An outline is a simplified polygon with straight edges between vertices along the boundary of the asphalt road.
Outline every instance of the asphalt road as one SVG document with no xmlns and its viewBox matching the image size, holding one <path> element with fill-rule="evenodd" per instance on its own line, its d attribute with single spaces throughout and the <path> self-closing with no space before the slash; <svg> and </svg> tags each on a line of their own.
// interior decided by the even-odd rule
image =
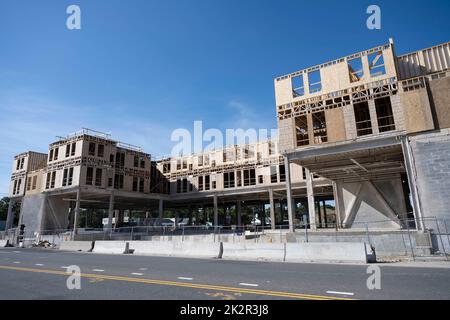
<svg viewBox="0 0 450 320">
<path fill-rule="evenodd" d="M 368 278 L 367 265 L 303 264 L 194 259 L 163 257 L 148 257 L 128 255 L 105 255 L 86 253 L 63 252 L 58 250 L 36 249 L 0 248 L 0 300 L 19 299 L 92 299 L 96 300 L 111 299 L 141 299 L 162 300 L 183 299 L 194 300 L 221 299 L 225 300 L 292 299 L 428 299 L 436 300 L 450 299 L 450 268 L 393 267 L 386 264 L 379 265 L 381 272 L 381 290 L 368 290 L 366 283 Z M 79 265 L 82 274 L 80 290 L 69 290 L 66 284 L 68 277 L 66 266 Z"/>
</svg>

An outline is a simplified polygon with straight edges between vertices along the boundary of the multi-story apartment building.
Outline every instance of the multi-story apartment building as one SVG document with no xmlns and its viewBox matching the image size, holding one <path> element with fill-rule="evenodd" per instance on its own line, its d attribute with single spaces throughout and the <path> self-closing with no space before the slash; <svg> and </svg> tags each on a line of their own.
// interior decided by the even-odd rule
<svg viewBox="0 0 450 320">
<path fill-rule="evenodd" d="M 174 216 L 187 215 L 190 223 L 204 223 L 208 220 L 217 225 L 242 225 L 254 219 L 255 207 L 262 224 L 275 225 L 289 224 L 292 232 L 300 221 L 307 222 L 311 229 L 326 228 L 363 228 L 366 223 L 384 230 L 407 228 L 425 229 L 429 217 L 448 218 L 450 179 L 450 96 L 450 43 L 443 44 L 401 56 L 396 55 L 393 41 L 384 45 L 276 78 L 274 82 L 279 134 L 279 139 L 207 151 L 201 154 L 166 158 L 155 162 L 139 149 L 113 140 L 107 135 L 84 131 L 52 143 L 47 154 L 28 153 L 16 156 L 10 190 L 13 201 L 21 201 L 21 221 L 33 230 L 74 227 L 81 209 L 104 209 L 110 228 L 114 217 L 118 225 L 123 219 L 124 211 L 140 211 L 159 220 L 170 207 Z M 246 208 L 253 207 L 253 217 Z"/>
<path fill-rule="evenodd" d="M 199 192 L 237 190 L 240 188 L 274 185 L 280 185 L 284 186 L 285 178 L 284 162 L 277 150 L 277 145 L 276 141 L 268 141 L 258 143 L 239 146 L 230 146 L 222 149 L 206 152 L 201 154 L 167 159 L 159 162 L 157 167 L 163 174 L 170 183 L 170 194 L 176 196 L 185 194 L 188 198 L 190 194 L 194 194 Z"/>
<path fill-rule="evenodd" d="M 416 219 L 417 227 L 424 228 L 424 219 L 433 217 L 448 218 L 448 214 L 444 207 L 450 205 L 447 192 L 450 185 L 449 157 L 450 143 L 449 135 L 450 81 L 450 45 L 447 43 L 401 56 L 396 56 L 393 41 L 387 44 L 274 79 L 279 130 L 279 147 L 287 163 L 296 163 L 306 168 L 308 177 L 314 173 L 331 180 L 335 186 L 337 220 L 346 227 L 376 221 L 392 221 L 379 225 L 385 227 L 401 227 L 403 219 Z M 314 189 L 308 186 L 308 200 L 312 205 L 314 197 Z M 311 221 L 315 221 L 314 207 L 310 205 L 309 214 Z M 292 217 L 293 205 L 289 200 L 288 209 Z M 287 173 L 287 185 L 293 174 Z"/>
<path fill-rule="evenodd" d="M 45 154 L 34 152 L 27 152 L 15 156 L 13 164 L 9 193 L 11 197 L 24 196 L 26 192 L 31 192 L 33 191 L 40 192 L 41 190 L 40 186 L 42 182 L 40 172 L 46 167 L 47 155 Z"/>
<path fill-rule="evenodd" d="M 277 141 L 267 141 L 209 151 L 195 155 L 167 158 L 157 161 L 150 161 L 150 156 L 134 148 L 125 148 L 105 134 L 84 130 L 50 144 L 48 154 L 42 154 L 44 160 L 38 170 L 22 171 L 23 184 L 28 186 L 19 194 L 11 194 L 13 202 L 21 202 L 21 222 L 30 229 L 43 230 L 55 228 L 60 229 L 70 228 L 77 223 L 76 217 L 82 209 L 107 209 L 109 219 L 115 219 L 123 225 L 125 211 L 137 210 L 146 211 L 146 218 L 162 219 L 164 209 L 174 209 L 173 215 L 180 216 L 187 207 L 192 223 L 213 223 L 217 225 L 242 225 L 254 217 L 246 216 L 244 208 L 250 205 L 264 225 L 287 224 L 284 161 L 278 152 Z M 296 164 L 291 164 L 290 172 L 295 173 L 292 187 L 299 207 L 304 206 L 305 170 Z M 331 184 L 325 179 L 315 177 L 315 185 L 322 198 L 318 198 L 317 206 L 325 208 L 325 200 L 332 200 L 333 194 Z M 328 217 L 323 208 L 323 220 L 335 223 L 334 217 Z M 199 212 L 210 212 L 208 218 L 199 218 Z M 13 173 L 11 185 L 17 185 L 17 174 Z M 295 222 L 306 219 L 299 211 Z"/>
<path fill-rule="evenodd" d="M 82 200 L 87 204 L 89 200 L 80 198 L 80 192 L 86 198 L 113 194 L 150 194 L 151 156 L 142 152 L 139 148 L 112 140 L 109 135 L 86 129 L 83 130 L 50 144 L 48 154 L 29 152 L 16 156 L 14 164 L 10 187 L 10 194 L 12 201 L 21 201 L 21 213 L 20 222 L 35 230 L 41 230 L 51 228 L 63 229 L 70 226 L 70 222 L 75 219 L 73 205 L 80 207 Z"/>
<path fill-rule="evenodd" d="M 238 225 L 244 224 L 250 220 L 241 218 L 246 215 L 242 206 L 249 204 L 256 207 L 257 213 L 264 224 L 274 226 L 288 223 L 285 207 L 286 195 L 285 191 L 286 187 L 285 163 L 278 151 L 276 139 L 244 145 L 235 145 L 190 156 L 169 158 L 158 161 L 157 168 L 162 174 L 169 185 L 171 204 L 181 208 L 192 207 L 196 208 L 211 205 L 215 224 L 227 225 L 231 224 Z M 304 200 L 305 182 L 305 171 L 298 165 L 292 162 L 290 170 L 294 175 L 292 182 L 292 187 L 299 209 L 295 218 L 297 223 L 305 219 L 300 209 L 306 205 Z M 331 183 L 325 179 L 315 177 L 314 184 L 321 196 L 317 201 L 317 207 L 325 208 L 324 201 L 333 199 L 333 193 Z M 334 218 L 329 217 L 323 209 L 323 214 L 320 218 L 331 223 Z M 233 210 L 233 215 L 229 220 L 225 219 L 228 209 Z M 219 206 L 223 209 L 219 214 Z"/>
</svg>

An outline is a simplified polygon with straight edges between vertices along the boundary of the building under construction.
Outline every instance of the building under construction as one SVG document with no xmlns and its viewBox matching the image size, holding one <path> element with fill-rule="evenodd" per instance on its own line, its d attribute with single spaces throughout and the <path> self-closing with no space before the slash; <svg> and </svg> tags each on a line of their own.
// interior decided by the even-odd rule
<svg viewBox="0 0 450 320">
<path fill-rule="evenodd" d="M 258 225 L 271 229 L 284 226 L 294 233 L 296 229 L 308 228 L 312 232 L 362 229 L 368 225 L 384 233 L 412 229 L 420 233 L 437 228 L 446 229 L 450 202 L 450 42 L 400 56 L 396 55 L 394 45 L 391 39 L 387 44 L 279 77 L 274 80 L 279 139 L 227 147 L 194 155 L 167 158 L 156 161 L 137 147 L 113 140 L 109 135 L 86 129 L 51 143 L 47 154 L 28 152 L 15 156 L 10 189 L 11 198 L 6 229 L 14 228 L 13 203 L 20 203 L 19 224 L 24 224 L 28 230 L 76 230 L 80 228 L 114 228 L 133 225 L 159 225 L 164 218 L 184 219 L 187 225 L 235 226 Z"/>
</svg>

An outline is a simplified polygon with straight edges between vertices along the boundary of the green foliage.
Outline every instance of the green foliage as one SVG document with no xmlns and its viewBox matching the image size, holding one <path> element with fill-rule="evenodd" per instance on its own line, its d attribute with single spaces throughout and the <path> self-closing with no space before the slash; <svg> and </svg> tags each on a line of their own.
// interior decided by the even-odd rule
<svg viewBox="0 0 450 320">
<path fill-rule="evenodd" d="M 7 218 L 8 207 L 10 199 L 11 198 L 6 197 L 2 197 L 4 198 L 0 199 L 0 220 L 6 220 Z M 20 206 L 17 204 L 15 204 L 13 208 L 13 210 L 15 214 L 15 220 L 17 220 L 19 215 Z"/>
<path fill-rule="evenodd" d="M 5 198 L 0 199 L 0 220 L 6 220 L 7 218 L 7 213 L 8 209 L 9 199 L 8 197 L 3 197 Z"/>
</svg>

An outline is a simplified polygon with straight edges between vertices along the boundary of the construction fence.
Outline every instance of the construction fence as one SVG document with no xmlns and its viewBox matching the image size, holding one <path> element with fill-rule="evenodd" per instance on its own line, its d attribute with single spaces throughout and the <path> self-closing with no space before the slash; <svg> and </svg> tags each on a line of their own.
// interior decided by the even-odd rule
<svg viewBox="0 0 450 320">
<path fill-rule="evenodd" d="M 218 226 L 204 225 L 198 226 L 178 225 L 156 226 L 134 226 L 108 229 L 80 228 L 76 230 L 42 230 L 38 232 L 31 232 L 26 230 L 12 229 L 0 233 L 0 240 L 9 240 L 9 243 L 15 246 L 32 247 L 45 247 L 58 248 L 61 242 L 74 240 L 83 241 L 116 240 L 145 241 L 186 241 L 209 242 L 253 242 L 257 243 L 312 242 L 366 242 L 374 248 L 378 256 L 407 257 L 414 259 L 421 257 L 441 256 L 447 259 L 450 252 L 450 220 L 445 220 L 434 218 L 426 218 L 420 221 L 416 219 L 410 219 L 398 220 L 398 229 L 381 227 L 392 224 L 392 220 L 364 222 L 354 222 L 351 228 L 344 228 L 335 224 L 326 227 L 302 223 L 295 224 L 295 233 L 289 232 L 289 225 L 277 225 L 274 229 L 270 226 L 252 225 L 240 226 Z M 416 225 L 425 226 L 425 231 L 417 230 Z"/>
</svg>

